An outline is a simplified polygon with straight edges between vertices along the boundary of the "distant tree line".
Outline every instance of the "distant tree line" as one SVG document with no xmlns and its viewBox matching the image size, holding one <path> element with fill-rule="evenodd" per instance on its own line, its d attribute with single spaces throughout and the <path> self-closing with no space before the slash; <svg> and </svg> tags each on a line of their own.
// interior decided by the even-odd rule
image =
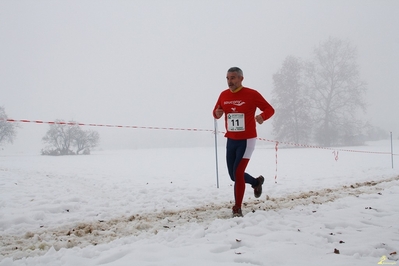
<svg viewBox="0 0 399 266">
<path fill-rule="evenodd" d="M 316 143 L 323 146 L 358 145 L 362 144 L 367 140 L 373 140 L 388 137 L 386 133 L 357 118 L 360 111 L 366 112 L 366 105 L 364 99 L 366 91 L 366 83 L 360 80 L 357 62 L 356 48 L 346 41 L 331 37 L 314 49 L 312 58 L 308 61 L 294 56 L 289 56 L 285 59 L 281 68 L 273 76 L 273 83 L 272 100 L 276 111 L 273 121 L 273 133 L 278 140 L 299 143 Z"/>
</svg>

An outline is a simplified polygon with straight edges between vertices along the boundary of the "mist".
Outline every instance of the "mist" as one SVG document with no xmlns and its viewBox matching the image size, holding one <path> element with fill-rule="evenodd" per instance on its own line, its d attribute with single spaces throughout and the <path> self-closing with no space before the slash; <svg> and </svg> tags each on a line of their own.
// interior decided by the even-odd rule
<svg viewBox="0 0 399 266">
<path fill-rule="evenodd" d="M 364 118 L 372 124 L 394 134 L 395 140 L 399 135 L 399 124 L 397 120 L 399 92 L 399 36 L 397 32 L 399 25 L 399 1 L 320 1 L 316 0 L 294 1 L 178 1 L 0 1 L 0 106 L 4 107 L 9 118 L 50 121 L 57 119 L 72 120 L 84 123 L 141 126 L 145 129 L 119 128 L 89 128 L 100 132 L 100 149 L 214 145 L 211 131 L 196 132 L 188 130 L 153 130 L 144 127 L 168 127 L 186 129 L 213 129 L 214 123 L 211 112 L 220 92 L 227 87 L 225 77 L 227 68 L 238 65 L 244 72 L 244 85 L 258 90 L 270 101 L 273 84 L 272 76 L 281 66 L 285 58 L 290 55 L 308 58 L 316 46 L 331 36 L 348 41 L 357 48 L 360 76 L 367 84 L 367 113 Z M 11 150 L 40 152 L 43 145 L 41 140 L 48 128 L 47 124 L 22 124 L 13 145 L 8 144 L 2 147 L 3 151 Z M 259 137 L 272 139 L 270 120 L 258 130 Z M 223 130 L 223 122 L 218 121 L 219 130 Z"/>
</svg>

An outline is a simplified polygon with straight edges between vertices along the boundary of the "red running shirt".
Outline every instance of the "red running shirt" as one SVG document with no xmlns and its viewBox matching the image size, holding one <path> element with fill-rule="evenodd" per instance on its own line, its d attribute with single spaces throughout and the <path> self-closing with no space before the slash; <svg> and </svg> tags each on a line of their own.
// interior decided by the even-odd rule
<svg viewBox="0 0 399 266">
<path fill-rule="evenodd" d="M 243 87 L 236 92 L 232 92 L 228 89 L 224 90 L 220 95 L 213 110 L 213 115 L 216 119 L 215 112 L 219 105 L 224 110 L 226 132 L 225 137 L 237 140 L 254 138 L 257 137 L 256 126 L 255 113 L 258 107 L 262 112 L 260 115 L 266 120 L 273 116 L 274 112 L 273 108 L 264 98 L 259 92 L 253 89 Z"/>
</svg>

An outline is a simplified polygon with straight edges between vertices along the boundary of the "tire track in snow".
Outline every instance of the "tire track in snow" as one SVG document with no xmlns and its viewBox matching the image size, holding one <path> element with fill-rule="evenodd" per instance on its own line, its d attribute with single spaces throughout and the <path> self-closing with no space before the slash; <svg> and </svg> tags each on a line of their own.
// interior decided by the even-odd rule
<svg viewBox="0 0 399 266">
<path fill-rule="evenodd" d="M 106 221 L 100 220 L 93 222 L 85 222 L 74 225 L 55 228 L 42 228 L 35 232 L 26 232 L 25 235 L 0 235 L 0 260 L 5 257 L 11 257 L 18 259 L 29 256 L 41 255 L 44 254 L 52 247 L 56 250 L 63 248 L 82 247 L 107 243 L 126 236 L 147 236 L 155 234 L 162 230 L 169 230 L 184 224 L 192 222 L 201 223 L 209 223 L 216 219 L 227 219 L 231 218 L 231 210 L 232 202 L 226 202 L 218 204 L 209 204 L 189 209 L 184 209 L 177 211 L 165 211 L 157 213 L 149 213 L 133 215 L 129 217 L 119 217 Z M 361 194 L 368 194 L 377 193 L 385 188 L 381 183 L 387 183 L 399 180 L 398 176 L 375 181 L 370 181 L 358 183 L 332 188 L 328 188 L 286 195 L 281 197 L 270 197 L 266 195 L 265 200 L 259 199 L 251 200 L 244 204 L 244 213 L 249 212 L 288 209 L 303 205 L 320 204 L 331 202 L 337 199 L 352 196 L 357 196 Z"/>
</svg>

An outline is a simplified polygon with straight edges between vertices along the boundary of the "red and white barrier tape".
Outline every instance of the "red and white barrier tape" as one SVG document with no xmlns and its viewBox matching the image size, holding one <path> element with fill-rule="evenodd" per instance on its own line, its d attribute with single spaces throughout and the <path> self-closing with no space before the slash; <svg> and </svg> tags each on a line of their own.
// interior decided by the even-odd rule
<svg viewBox="0 0 399 266">
<path fill-rule="evenodd" d="M 5 121 L 10 122 L 32 123 L 43 124 L 48 124 L 52 125 L 56 124 L 63 125 L 69 125 L 74 126 L 72 125 L 85 126 L 104 127 L 123 128 L 144 129 L 170 130 L 191 131 L 199 131 L 214 132 L 214 130 L 205 129 L 187 128 L 162 127 L 145 126 L 125 125 L 100 124 L 90 123 L 69 122 L 61 121 L 49 121 L 33 120 L 19 119 L 21 120 L 12 119 L 8 119 Z M 0 119 L 0 120 L 4 120 L 5 119 Z"/>
<path fill-rule="evenodd" d="M 341 149 L 326 147 L 311 145 L 304 144 L 300 144 L 289 142 L 285 142 L 279 141 L 278 140 L 279 144 L 283 144 L 293 146 L 307 148 L 321 149 L 328 150 L 346 152 L 366 153 L 379 154 L 387 154 L 391 155 L 391 152 L 381 152 L 373 151 L 355 150 L 345 149 Z M 278 142 L 275 140 L 270 140 L 262 138 L 258 138 L 259 140 L 273 142 Z M 399 155 L 399 154 L 392 154 L 395 155 Z"/>
<path fill-rule="evenodd" d="M 338 161 L 339 157 L 338 158 L 339 153 L 340 152 L 335 150 L 331 153 L 333 153 L 335 161 Z"/>
<path fill-rule="evenodd" d="M 217 131 L 208 129 L 186 128 L 164 127 L 141 126 L 123 125 L 98 124 L 90 123 L 67 122 L 61 121 L 52 121 L 30 120 L 22 119 L 18 120 L 14 119 L 4 119 L 0 118 L 0 121 L 15 122 L 27 123 L 46 124 L 55 125 L 53 124 L 68 125 L 89 126 L 102 127 L 123 128 L 144 129 L 167 130 L 189 131 L 206 132 L 220 133 L 225 134 L 225 132 Z M 308 148 L 323 149 L 328 150 L 332 150 L 336 161 L 338 160 L 338 155 L 339 151 L 350 152 L 362 153 L 379 154 L 386 154 L 393 155 L 397 156 L 399 154 L 393 154 L 390 152 L 363 151 L 358 150 L 340 149 L 310 145 L 294 143 L 290 142 L 282 142 L 274 140 L 270 140 L 262 138 L 257 139 L 263 141 L 271 142 L 275 143 L 275 153 L 276 162 L 275 183 L 277 183 L 278 157 L 278 145 L 282 144 L 299 147 Z"/>
<path fill-rule="evenodd" d="M 278 146 L 279 142 L 277 141 L 276 141 L 275 145 L 275 149 L 276 155 L 275 153 L 276 161 L 276 166 L 275 179 L 275 183 L 277 183 L 277 173 L 278 167 L 277 169 L 278 163 Z"/>
<path fill-rule="evenodd" d="M 75 122 L 55 121 L 29 120 L 25 119 L 18 120 L 16 119 L 1 119 L 0 117 L 0 121 L 27 123 L 47 124 L 54 125 L 52 124 L 69 125 L 88 126 L 101 127 L 122 128 L 145 129 L 164 130 L 187 131 L 207 132 L 211 132 L 215 133 L 215 131 L 211 129 L 186 128 L 166 127 L 141 126 L 129 125 L 118 125 L 106 124 L 84 123 Z M 275 140 L 271 140 L 263 138 L 258 138 L 258 140 L 293 146 L 307 148 L 321 149 L 330 150 L 334 151 L 363 153 L 380 154 L 387 154 L 391 155 L 391 152 L 364 151 L 358 150 L 340 149 L 311 145 L 294 143 L 290 142 L 284 142 Z M 225 132 L 219 131 L 217 132 L 225 135 Z M 392 154 L 397 156 L 398 154 Z"/>
</svg>

